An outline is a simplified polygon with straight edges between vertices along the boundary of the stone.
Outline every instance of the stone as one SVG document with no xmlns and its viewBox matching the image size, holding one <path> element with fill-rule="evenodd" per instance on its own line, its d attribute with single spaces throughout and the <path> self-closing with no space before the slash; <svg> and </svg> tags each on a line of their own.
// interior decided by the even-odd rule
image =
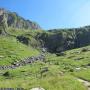
<svg viewBox="0 0 90 90">
<path fill-rule="evenodd" d="M 77 71 L 82 69 L 80 68 L 75 68 Z"/>
<path fill-rule="evenodd" d="M 21 66 L 25 66 L 27 64 L 31 64 L 36 61 L 39 60 L 37 61 L 42 61 L 42 63 L 45 59 L 44 53 L 42 56 L 42 54 L 34 57 L 30 57 L 24 58 L 19 61 L 18 60 L 14 62 L 12 62 L 10 66 L 0 66 L 0 70 L 13 69 L 14 69 Z M 44 73 L 42 72 L 47 72 L 48 71 L 48 67 L 43 67 L 45 68 L 42 68 L 41 72 Z"/>
<path fill-rule="evenodd" d="M 4 58 L 4 56 L 0 56 L 0 58 Z"/>
<path fill-rule="evenodd" d="M 85 58 L 83 57 L 78 57 L 80 58 L 76 58 L 73 60 L 80 60 Z"/>
<path fill-rule="evenodd" d="M 44 88 L 40 88 L 39 87 L 30 89 L 31 90 L 46 90 Z"/>
</svg>

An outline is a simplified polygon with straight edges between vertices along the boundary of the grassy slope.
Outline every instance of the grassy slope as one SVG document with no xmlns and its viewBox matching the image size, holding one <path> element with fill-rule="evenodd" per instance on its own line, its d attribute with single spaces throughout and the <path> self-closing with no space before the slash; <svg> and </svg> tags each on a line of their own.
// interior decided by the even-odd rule
<svg viewBox="0 0 90 90">
<path fill-rule="evenodd" d="M 31 88 L 40 86 L 44 88 L 46 89 L 44 90 L 86 90 L 86 88 L 72 76 L 69 74 L 60 75 L 59 73 L 59 69 L 58 71 L 57 66 L 53 65 L 49 66 L 51 65 L 48 66 L 48 63 L 47 65 L 44 63 L 38 62 L 36 63 L 35 63 L 31 65 L 26 66 L 18 68 L 14 70 L 10 70 L 8 71 L 10 74 L 10 76 L 0 76 L 0 87 L 12 87 L 16 88 L 17 87 L 21 87 L 27 90 L 29 90 Z M 49 68 L 49 71 L 43 74 L 43 77 L 41 77 L 40 72 L 40 67 L 44 67 L 46 66 L 50 67 Z M 5 71 L 1 71 L 1 73 L 7 72 Z M 55 66 L 56 70 L 57 71 L 53 70 Z"/>
<path fill-rule="evenodd" d="M 87 90 L 81 83 L 76 80 L 74 76 L 86 78 L 89 80 L 90 79 L 89 76 L 90 75 L 89 68 L 85 70 L 84 69 L 83 65 L 87 65 L 90 61 L 90 51 L 78 53 L 75 52 L 81 51 L 82 48 L 78 49 L 76 49 L 68 51 L 65 52 L 66 55 L 64 56 L 60 56 L 58 57 L 54 54 L 50 54 L 48 53 L 46 57 L 46 63 L 38 62 L 37 62 L 33 64 L 17 68 L 18 69 L 12 70 L 8 70 L 9 74 L 8 76 L 3 76 L 2 74 L 6 72 L 7 72 L 7 70 L 3 71 L 0 71 L 0 87 L 21 87 L 27 90 L 31 89 L 29 88 L 40 86 L 46 89 L 47 90 Z M 1 36 L 0 39 L 0 57 L 1 55 L 0 61 L 0 65 L 4 65 L 9 64 L 14 61 L 16 60 L 20 60 L 21 58 L 39 54 L 39 52 L 35 49 L 34 49 L 30 46 L 28 47 L 24 45 L 19 42 L 18 43 L 14 37 L 5 37 Z M 29 37 L 30 37 L 34 36 L 36 31 L 35 32 L 31 31 L 30 32 L 26 31 L 13 31 L 15 32 L 10 31 L 8 32 L 16 36 L 17 35 L 26 34 L 24 33 L 30 34 Z M 43 74 L 42 78 L 40 73 L 41 71 L 40 68 L 42 67 L 48 67 L 49 71 Z M 79 71 L 77 71 L 74 69 L 78 67 L 82 69 Z M 74 60 L 81 57 L 83 57 L 83 59 L 78 60 Z M 90 47 L 89 45 L 88 49 Z M 63 72 L 63 74 L 60 73 Z M 82 74 L 84 75 L 81 75 Z"/>
<path fill-rule="evenodd" d="M 86 88 L 80 83 L 73 78 L 74 77 L 69 76 L 65 76 L 63 77 L 51 77 L 39 79 L 35 78 L 34 79 L 32 78 L 27 77 L 27 79 L 20 79 L 22 78 L 16 79 L 18 78 L 14 79 L 5 80 L 1 82 L 0 83 L 0 87 L 15 87 L 13 88 L 21 87 L 25 89 L 25 90 L 29 90 L 34 87 L 39 87 L 40 86 L 44 88 L 46 89 L 44 90 L 86 90 Z"/>
<path fill-rule="evenodd" d="M 50 54 L 47 54 L 47 63 L 37 62 L 31 65 L 27 65 L 27 66 L 20 67 L 14 70 L 10 70 L 8 71 L 10 75 L 6 77 L 7 76 L 2 76 L 1 74 L 0 78 L 1 82 L 0 83 L 0 87 L 22 87 L 27 90 L 31 89 L 30 88 L 39 86 L 43 87 L 47 90 L 88 90 L 82 85 L 84 84 L 82 84 L 76 80 L 74 76 L 71 75 L 75 73 L 78 74 L 79 72 L 80 71 L 76 72 L 77 71 L 70 72 L 70 68 L 71 69 L 75 70 L 76 67 L 81 67 L 83 71 L 83 69 L 82 65 L 86 62 L 86 64 L 90 62 L 87 61 L 87 63 L 86 60 L 82 62 L 82 60 L 79 61 L 79 63 L 73 59 L 79 57 L 79 54 L 75 54 L 76 51 L 81 51 L 81 49 L 76 49 L 74 50 L 64 52 L 66 53 L 66 56 L 62 56 L 58 57 L 57 56 L 53 54 L 54 55 Z M 49 69 L 49 71 L 43 74 L 43 77 L 41 77 L 40 72 L 40 67 L 48 67 Z M 89 51 L 87 52 L 81 52 L 80 57 L 84 56 L 85 57 L 90 56 L 88 56 L 90 52 Z M 1 71 L 1 73 L 5 73 L 7 70 L 5 71 Z M 63 76 L 62 74 L 61 76 L 60 72 L 64 72 Z M 72 56 L 74 55 L 74 57 L 70 57 Z M 89 77 L 88 74 L 87 76 Z M 72 53 L 74 54 L 71 54 Z M 6 84 L 3 84 L 4 83 Z"/>
<path fill-rule="evenodd" d="M 53 64 L 58 66 L 59 65 L 60 70 L 75 76 L 76 77 L 77 77 L 90 81 L 90 66 L 87 65 L 90 64 L 90 51 L 88 51 L 82 52 L 82 50 L 83 48 L 87 48 L 90 49 L 90 46 L 88 46 L 86 47 L 70 50 L 65 52 L 66 54 L 67 55 L 58 57 L 55 55 L 52 56 L 48 55 L 50 57 L 47 58 L 49 62 L 52 62 Z M 80 68 L 80 70 L 76 70 L 76 68 Z M 79 59 L 80 58 L 82 59 Z"/>
<path fill-rule="evenodd" d="M 27 47 L 27 46 L 22 44 L 16 40 L 16 39 L 12 37 L 8 37 L 0 36 L 0 65 L 4 65 L 9 64 L 14 61 L 19 60 L 25 57 L 32 56 L 40 54 L 39 53 L 36 49 L 34 49 L 31 47 Z"/>
</svg>

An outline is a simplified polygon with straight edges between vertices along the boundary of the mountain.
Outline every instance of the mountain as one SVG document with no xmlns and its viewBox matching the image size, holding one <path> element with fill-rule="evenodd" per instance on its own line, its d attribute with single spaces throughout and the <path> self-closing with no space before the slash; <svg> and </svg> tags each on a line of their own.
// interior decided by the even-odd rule
<svg viewBox="0 0 90 90">
<path fill-rule="evenodd" d="M 36 88 L 38 87 L 43 88 L 46 90 L 85 90 L 90 89 L 90 26 L 81 27 L 81 28 L 61 29 L 57 29 L 49 30 L 45 31 L 40 28 L 31 27 L 33 26 L 33 21 L 31 25 L 31 26 L 26 27 L 28 21 L 24 19 L 19 16 L 15 13 L 13 13 L 4 9 L 0 9 L 0 87 L 6 88 L 15 89 L 19 88 L 25 90 L 32 90 L 32 88 Z M 86 83 L 81 83 L 82 81 Z M 83 47 L 84 48 L 79 48 L 79 47 Z M 73 50 L 68 50 L 71 49 Z M 88 83 L 87 85 L 85 84 Z"/>
<path fill-rule="evenodd" d="M 51 52 L 61 52 L 67 50 L 81 47 L 85 46 L 90 45 L 90 26 L 86 26 L 84 27 L 77 28 L 65 29 L 59 29 L 49 30 L 41 34 L 37 35 L 37 38 L 42 40 L 44 44 L 44 48 L 45 47 Z"/>
<path fill-rule="evenodd" d="M 4 26 L 2 25 L 5 24 L 4 27 L 6 26 L 9 27 L 21 29 L 37 29 L 35 30 L 40 29 L 42 28 L 36 23 L 29 20 L 26 20 L 20 16 L 16 13 L 15 12 L 11 12 L 2 8 L 0 8 L 0 27 Z"/>
<path fill-rule="evenodd" d="M 0 34 L 5 34 L 3 35 L 7 34 L 13 36 L 15 36 L 16 39 L 22 43 L 27 45 L 30 46 L 35 47 L 33 48 L 43 47 L 47 49 L 47 51 L 54 53 L 58 53 L 66 50 L 77 48 L 85 46 L 90 45 L 90 26 L 87 26 L 78 28 L 62 29 L 56 29 L 50 30 L 44 31 L 46 30 L 41 30 L 40 26 L 37 24 L 31 21 L 27 20 L 26 20 L 15 13 L 8 11 L 4 9 L 0 9 Z M 32 28 L 35 31 L 33 32 L 32 33 Z M 21 30 L 18 30 L 19 29 Z"/>
<path fill-rule="evenodd" d="M 48 30 L 49 31 L 41 30 L 34 30 L 34 33 L 32 30 L 26 31 L 28 30 L 24 31 L 16 30 L 11 30 L 7 31 L 12 35 L 15 35 L 18 41 L 20 41 L 20 42 L 29 46 L 31 45 L 31 46 L 35 48 L 39 47 L 39 48 L 43 47 L 47 49 L 47 51 L 54 53 L 60 53 L 60 52 L 76 48 L 84 47 L 85 46 L 90 45 L 90 26 L 84 26 L 86 27 L 76 28 L 68 29 Z"/>
</svg>

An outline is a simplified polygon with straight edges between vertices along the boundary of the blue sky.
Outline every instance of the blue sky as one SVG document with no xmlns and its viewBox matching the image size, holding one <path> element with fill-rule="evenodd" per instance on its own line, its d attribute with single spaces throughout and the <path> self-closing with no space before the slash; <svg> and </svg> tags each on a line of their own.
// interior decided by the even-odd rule
<svg viewBox="0 0 90 90">
<path fill-rule="evenodd" d="M 21 16 L 25 18 L 25 19 L 29 19 L 38 23 L 39 23 L 42 28 L 45 29 L 62 28 L 78 27 L 88 25 L 90 25 L 90 0 L 0 0 L 0 7 L 6 8 L 8 10 L 12 10 L 10 11 L 16 12 Z"/>
</svg>

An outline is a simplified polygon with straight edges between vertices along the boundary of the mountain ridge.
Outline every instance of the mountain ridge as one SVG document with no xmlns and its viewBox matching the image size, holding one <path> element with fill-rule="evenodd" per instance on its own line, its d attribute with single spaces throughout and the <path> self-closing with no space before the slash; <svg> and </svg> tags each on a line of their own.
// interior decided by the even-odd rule
<svg viewBox="0 0 90 90">
<path fill-rule="evenodd" d="M 8 27 L 16 28 L 21 29 L 37 29 L 35 30 L 40 29 L 41 29 L 40 25 L 36 23 L 29 20 L 27 20 L 20 16 L 15 12 L 12 12 L 3 8 L 0 8 L 0 23 L 4 18 L 4 23 L 6 23 Z M 5 19 L 6 19 L 6 20 L 5 21 Z"/>
<path fill-rule="evenodd" d="M 38 28 L 37 25 L 37 23 L 35 27 L 34 27 L 27 26 L 27 22 L 25 20 L 25 22 L 23 21 L 24 19 L 16 14 L 17 13 L 12 13 L 8 11 L 6 12 L 8 13 L 3 13 L 7 11 L 3 11 L 6 9 L 1 9 L 0 12 L 0 34 L 4 34 L 13 35 L 17 36 L 15 38 L 20 42 L 27 45 L 30 45 L 35 48 L 40 47 L 48 48 L 46 49 L 50 52 L 51 52 L 55 53 L 60 52 L 67 50 L 81 47 L 85 46 L 90 45 L 90 26 L 86 26 L 78 28 L 62 29 L 54 29 L 46 31 L 45 30 L 41 30 L 41 28 Z M 32 32 L 32 28 L 34 31 L 36 32 Z M 32 26 L 33 26 L 33 21 L 31 25 Z M 12 28 L 9 28 L 10 27 Z M 19 30 L 20 29 L 22 30 Z M 28 32 L 25 32 L 26 31 Z"/>
</svg>

